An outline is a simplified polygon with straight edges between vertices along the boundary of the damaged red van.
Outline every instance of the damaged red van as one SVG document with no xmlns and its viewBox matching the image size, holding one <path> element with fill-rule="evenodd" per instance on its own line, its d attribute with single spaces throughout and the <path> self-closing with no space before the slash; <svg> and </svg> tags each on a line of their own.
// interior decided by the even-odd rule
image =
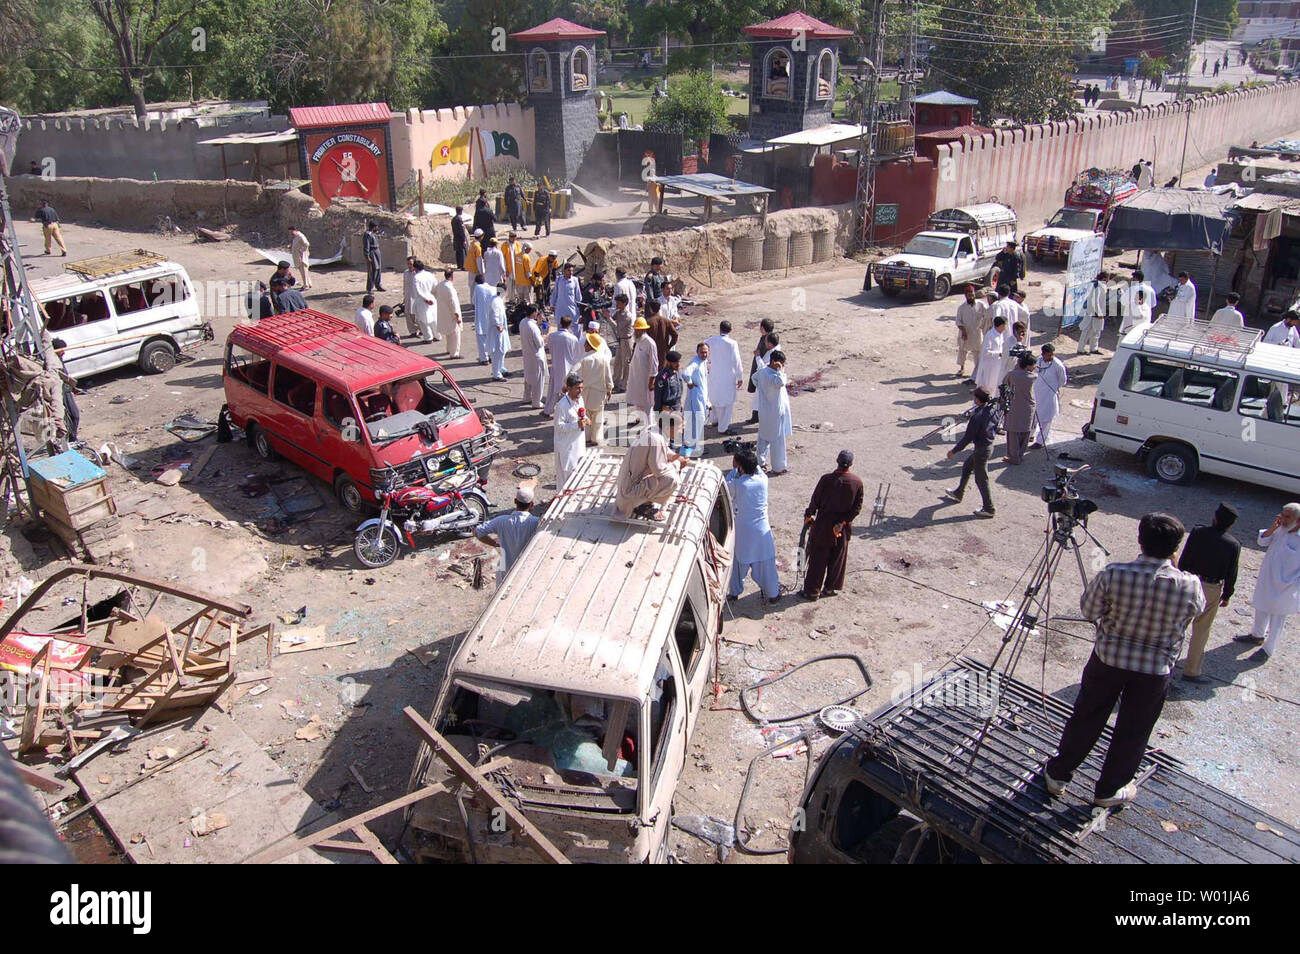
<svg viewBox="0 0 1300 954">
<path fill-rule="evenodd" d="M 224 390 L 231 420 L 245 431 L 250 446 L 266 461 L 281 455 L 331 484 L 340 503 L 354 513 L 376 504 L 374 488 L 377 475 L 395 472 L 403 481 L 414 484 L 433 474 L 467 464 L 476 467 L 485 484 L 493 442 L 480 417 L 454 380 L 437 362 L 389 342 L 361 333 L 353 324 L 314 310 L 302 310 L 236 326 L 227 339 L 223 370 Z"/>
</svg>

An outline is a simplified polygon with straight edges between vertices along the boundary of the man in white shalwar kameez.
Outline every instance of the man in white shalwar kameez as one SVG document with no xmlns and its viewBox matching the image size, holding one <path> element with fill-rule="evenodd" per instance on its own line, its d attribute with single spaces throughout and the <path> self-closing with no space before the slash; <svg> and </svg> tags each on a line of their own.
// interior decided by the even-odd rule
<svg viewBox="0 0 1300 954">
<path fill-rule="evenodd" d="M 555 407 L 554 444 L 556 478 L 555 485 L 557 493 L 563 491 L 570 476 L 576 468 L 585 449 L 585 408 L 582 398 L 582 379 L 576 372 L 572 372 L 566 377 L 564 390 Z"/>
<path fill-rule="evenodd" d="M 494 238 L 489 240 L 487 249 L 483 255 L 483 272 L 486 283 L 494 287 L 504 281 L 507 271 L 507 265 L 504 255 L 499 246 L 497 240 Z"/>
<path fill-rule="evenodd" d="M 984 336 L 975 373 L 976 386 L 982 388 L 991 396 L 996 396 L 1002 379 L 1003 360 L 1008 347 L 1007 341 L 1010 337 L 1006 319 L 999 315 L 993 319 L 993 324 Z"/>
<path fill-rule="evenodd" d="M 435 287 L 436 313 L 439 333 L 446 340 L 446 354 L 451 358 L 461 358 L 461 306 L 457 289 L 454 284 L 455 268 L 446 268 L 443 273 L 444 277 Z"/>
<path fill-rule="evenodd" d="M 549 381 L 545 341 L 537 321 L 538 305 L 529 302 L 525 307 L 525 316 L 520 325 L 520 334 L 523 363 L 524 385 L 524 399 L 533 409 L 542 410 Z"/>
<path fill-rule="evenodd" d="M 738 393 L 743 386 L 745 369 L 742 363 L 738 343 L 730 337 L 731 325 L 727 320 L 719 323 L 719 333 L 706 339 L 709 350 L 708 369 L 708 399 L 711 406 L 709 423 L 715 423 L 720 435 L 730 434 L 730 425 Z"/>
<path fill-rule="evenodd" d="M 510 347 L 505 299 L 506 285 L 504 280 L 496 286 L 496 295 L 491 305 L 490 353 L 492 376 L 494 380 L 506 380 L 505 359 Z"/>
<path fill-rule="evenodd" d="M 987 307 L 986 303 L 977 299 L 975 286 L 967 285 L 964 290 L 964 301 L 958 305 L 955 318 L 957 329 L 958 376 L 964 377 L 967 357 L 972 357 L 978 363 L 979 349 L 986 319 Z"/>
<path fill-rule="evenodd" d="M 1170 303 L 1167 313 L 1167 317 L 1189 319 L 1195 318 L 1197 290 L 1187 271 L 1178 272 L 1178 282 L 1174 299 Z"/>
<path fill-rule="evenodd" d="M 433 273 L 426 268 L 423 262 L 416 261 L 416 273 L 412 279 L 412 306 L 414 310 L 414 322 L 423 343 L 431 343 L 440 337 L 437 331 L 437 322 L 436 279 Z"/>
<path fill-rule="evenodd" d="M 1258 541 L 1260 546 L 1267 548 L 1260 567 L 1252 599 L 1256 612 L 1251 634 L 1234 637 L 1236 641 L 1260 646 L 1265 658 L 1270 657 L 1276 650 L 1289 616 L 1300 612 L 1300 503 L 1287 503 L 1269 529 L 1260 531 Z"/>
<path fill-rule="evenodd" d="M 1146 282 L 1142 270 L 1134 270 L 1132 281 L 1128 285 L 1123 311 L 1124 316 L 1120 327 L 1119 336 L 1121 340 L 1131 329 L 1152 322 L 1153 309 L 1156 301 L 1156 293 L 1150 283 Z"/>
<path fill-rule="evenodd" d="M 629 407 L 639 409 L 642 422 L 650 422 L 653 407 L 655 378 L 659 370 L 659 357 L 657 347 L 653 339 L 648 335 L 649 325 L 643 317 L 638 317 L 633 326 L 633 339 L 632 356 L 628 371 L 626 397 Z"/>
<path fill-rule="evenodd" d="M 1054 346 L 1049 343 L 1041 347 L 1041 358 L 1037 367 L 1037 377 L 1033 386 L 1037 420 L 1037 441 L 1044 447 L 1049 446 L 1052 421 L 1059 414 L 1061 389 L 1067 384 L 1068 376 L 1063 362 L 1056 358 Z"/>
<path fill-rule="evenodd" d="M 756 388 L 756 400 L 759 416 L 757 439 L 757 458 L 773 476 L 783 474 L 788 470 L 786 442 L 792 431 L 792 423 L 785 371 L 785 354 L 776 348 L 767 354 L 767 365 L 754 373 L 753 378 Z"/>
<path fill-rule="evenodd" d="M 697 346 L 696 355 L 681 373 L 681 381 L 686 390 L 683 403 L 684 432 L 682 439 L 682 452 L 685 457 L 701 457 L 703 450 L 703 434 L 708 412 L 707 392 L 709 387 L 708 378 L 709 345 L 702 343 Z"/>
<path fill-rule="evenodd" d="M 565 382 L 568 375 L 576 369 L 582 354 L 582 345 L 573 331 L 571 319 L 567 315 L 560 318 L 558 327 L 551 331 L 547 338 L 546 347 L 549 352 L 550 373 L 551 377 L 550 388 L 544 407 L 546 413 L 551 415 L 566 386 Z"/>
<path fill-rule="evenodd" d="M 408 256 L 406 260 L 407 266 L 403 273 L 403 302 L 407 328 L 407 333 L 412 336 L 421 334 L 421 330 L 416 322 L 415 315 L 414 280 L 415 276 L 418 271 L 417 260 L 414 256 Z"/>
<path fill-rule="evenodd" d="M 733 469 L 726 476 L 726 485 L 732 500 L 735 517 L 735 555 L 727 592 L 728 600 L 738 599 L 742 592 L 746 575 L 751 576 L 768 602 L 776 602 L 780 596 L 780 590 L 775 544 L 768 517 L 768 482 L 758 465 L 757 457 L 752 451 L 744 450 L 733 457 Z"/>
<path fill-rule="evenodd" d="M 475 277 L 471 293 L 471 299 L 474 311 L 474 320 L 478 359 L 479 363 L 485 365 L 490 362 L 490 353 L 492 326 L 492 304 L 496 297 L 496 287 L 486 283 L 483 274 L 479 273 Z"/>
</svg>

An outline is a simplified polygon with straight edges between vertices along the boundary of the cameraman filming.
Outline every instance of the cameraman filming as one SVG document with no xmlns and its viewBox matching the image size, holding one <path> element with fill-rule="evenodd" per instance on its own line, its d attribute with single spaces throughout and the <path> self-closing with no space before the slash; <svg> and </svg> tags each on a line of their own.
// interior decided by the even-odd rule
<svg viewBox="0 0 1300 954">
<path fill-rule="evenodd" d="M 1096 785 L 1092 804 L 1106 809 L 1133 801 L 1137 795 L 1136 775 L 1171 684 L 1173 666 L 1178 657 L 1189 624 L 1206 606 L 1199 578 L 1176 568 L 1170 561 L 1184 535 L 1184 525 L 1168 514 L 1150 513 L 1142 517 L 1137 530 L 1141 556 L 1130 563 L 1111 563 L 1088 584 L 1080 603 L 1084 616 L 1098 625 L 1094 651 L 1083 671 L 1078 695 L 1054 757 L 1046 762 L 1042 775 L 1050 795 L 1059 796 L 1097 742 L 1117 701 L 1119 710 L 1111 741 Z"/>
</svg>

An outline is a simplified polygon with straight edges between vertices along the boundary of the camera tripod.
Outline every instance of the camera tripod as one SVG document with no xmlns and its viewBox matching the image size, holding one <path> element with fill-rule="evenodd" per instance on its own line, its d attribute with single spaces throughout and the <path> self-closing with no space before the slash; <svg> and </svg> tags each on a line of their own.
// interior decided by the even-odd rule
<svg viewBox="0 0 1300 954">
<path fill-rule="evenodd" d="M 1072 469 L 1057 464 L 1055 481 L 1043 487 L 1042 496 L 1048 506 L 1048 524 L 1043 547 L 1023 592 L 1021 602 L 1004 635 L 1001 645 L 989 666 L 989 671 L 1010 678 L 1017 668 L 1029 638 L 1040 622 L 1046 627 L 1051 619 L 1051 591 L 1055 576 L 1066 553 L 1073 553 L 1085 590 L 1089 581 L 1081 550 L 1080 532 L 1109 557 L 1110 551 L 1087 529 L 1088 516 L 1098 508 L 1093 501 L 1080 497 L 1073 486 L 1073 480 L 1087 465 Z M 1001 681 L 995 679 L 990 708 L 973 747 L 967 769 L 973 766 L 987 732 L 998 712 L 1001 692 Z M 1060 616 L 1055 618 L 1079 621 L 1081 617 Z"/>
</svg>

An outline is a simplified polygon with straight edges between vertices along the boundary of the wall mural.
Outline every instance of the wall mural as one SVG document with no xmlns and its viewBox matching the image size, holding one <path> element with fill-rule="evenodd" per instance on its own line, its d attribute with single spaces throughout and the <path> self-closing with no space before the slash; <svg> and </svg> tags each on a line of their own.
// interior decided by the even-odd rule
<svg viewBox="0 0 1300 954">
<path fill-rule="evenodd" d="M 520 159 L 519 145 L 515 136 L 509 132 L 493 131 L 484 129 L 472 128 L 448 139 L 444 139 L 434 148 L 430 160 L 430 168 L 435 169 L 445 164 L 470 164 L 475 136 L 477 139 L 478 151 L 482 161 L 508 156 Z"/>
</svg>

